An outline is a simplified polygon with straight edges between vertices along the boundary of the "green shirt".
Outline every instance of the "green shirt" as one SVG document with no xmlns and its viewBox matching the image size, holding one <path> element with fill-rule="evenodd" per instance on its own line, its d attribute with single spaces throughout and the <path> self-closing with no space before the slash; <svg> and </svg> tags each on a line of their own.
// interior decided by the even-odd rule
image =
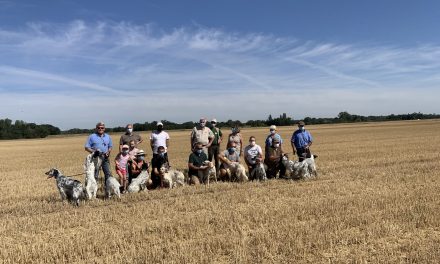
<svg viewBox="0 0 440 264">
<path fill-rule="evenodd" d="M 193 152 L 193 153 L 190 154 L 188 162 L 189 163 L 193 164 L 196 167 L 200 167 L 204 161 L 208 160 L 208 159 L 207 155 L 203 152 L 199 154 L 197 154 Z M 189 169 L 189 175 L 198 175 L 198 172 L 195 170 Z"/>
<path fill-rule="evenodd" d="M 220 137 L 222 137 L 222 133 L 220 129 L 215 127 L 212 127 L 211 130 L 212 131 L 214 135 L 214 139 L 213 140 L 212 145 L 219 145 L 219 143 L 218 142 Z"/>
</svg>

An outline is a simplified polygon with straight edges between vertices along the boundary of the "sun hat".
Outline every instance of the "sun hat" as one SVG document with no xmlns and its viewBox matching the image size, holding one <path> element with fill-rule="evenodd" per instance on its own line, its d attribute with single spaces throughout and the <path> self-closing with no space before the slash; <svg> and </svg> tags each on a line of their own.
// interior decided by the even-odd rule
<svg viewBox="0 0 440 264">
<path fill-rule="evenodd" d="M 139 150 L 135 155 L 136 156 L 145 156 L 145 152 L 143 150 Z"/>
</svg>

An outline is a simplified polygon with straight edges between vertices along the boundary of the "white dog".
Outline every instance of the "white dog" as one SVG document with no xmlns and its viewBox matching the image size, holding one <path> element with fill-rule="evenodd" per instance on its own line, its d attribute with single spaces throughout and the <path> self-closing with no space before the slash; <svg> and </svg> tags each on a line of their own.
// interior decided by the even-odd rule
<svg viewBox="0 0 440 264">
<path fill-rule="evenodd" d="M 311 157 L 307 158 L 300 162 L 299 161 L 295 161 L 289 160 L 287 155 L 282 156 L 282 162 L 286 169 L 286 176 L 290 176 L 291 179 L 310 179 L 312 176 L 317 177 L 317 173 L 316 166 L 314 159 L 315 159 L 316 155 L 311 155 Z"/>
<path fill-rule="evenodd" d="M 229 179 L 231 179 L 231 181 L 245 182 L 248 181 L 248 177 L 246 174 L 245 167 L 241 164 L 238 162 L 231 162 L 228 166 L 227 171 Z"/>
<path fill-rule="evenodd" d="M 216 176 L 216 169 L 214 163 L 210 161 L 206 160 L 207 161 L 204 161 L 202 165 L 209 167 L 205 170 L 199 170 L 198 173 L 199 178 L 201 182 L 206 184 L 209 185 L 210 179 L 211 178 L 217 179 Z"/>
<path fill-rule="evenodd" d="M 145 189 L 147 184 L 150 179 L 150 175 L 149 175 L 148 171 L 144 170 L 135 178 L 132 181 L 128 187 L 128 192 L 131 193 L 138 192 Z"/>
<path fill-rule="evenodd" d="M 114 177 L 110 176 L 109 176 L 106 181 L 106 194 L 107 198 L 111 198 L 112 194 L 113 195 L 119 196 L 117 197 L 120 198 L 120 183 Z"/>
<path fill-rule="evenodd" d="M 184 184 L 185 178 L 183 173 L 177 170 L 171 169 L 167 169 L 166 166 L 162 166 L 159 170 L 159 173 L 162 175 L 164 183 L 169 189 L 174 188 L 178 186 L 183 186 Z"/>
<path fill-rule="evenodd" d="M 97 190 L 98 190 L 98 186 L 97 182 L 95 178 L 95 168 L 100 166 L 102 161 L 100 157 L 94 157 L 94 155 L 92 154 L 88 154 L 85 160 L 84 167 L 84 168 L 86 176 L 85 177 L 85 190 L 86 198 L 89 199 L 96 198 Z"/>
</svg>

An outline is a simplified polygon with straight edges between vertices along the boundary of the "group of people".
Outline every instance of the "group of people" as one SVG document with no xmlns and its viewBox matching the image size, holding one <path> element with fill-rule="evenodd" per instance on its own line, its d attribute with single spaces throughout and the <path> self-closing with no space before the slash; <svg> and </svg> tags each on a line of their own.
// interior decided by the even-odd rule
<svg viewBox="0 0 440 264">
<path fill-rule="evenodd" d="M 233 127 L 227 138 L 226 150 L 221 151 L 220 147 L 223 140 L 223 133 L 217 126 L 217 119 L 212 119 L 208 127 L 206 118 L 201 118 L 199 123 L 191 130 L 190 143 L 191 153 L 188 160 L 188 175 L 191 184 L 199 185 L 201 181 L 198 171 L 209 169 L 204 161 L 212 161 L 215 165 L 217 177 L 221 180 L 229 180 L 227 171 L 229 166 L 232 162 L 239 162 L 243 156 L 250 176 L 258 163 L 264 162 L 267 166 L 266 174 L 269 179 L 278 176 L 282 178 L 285 174 L 285 169 L 282 163 L 282 158 L 285 153 L 283 149 L 283 141 L 275 125 L 271 125 L 265 141 L 264 154 L 261 146 L 257 145 L 255 136 L 250 136 L 248 146 L 243 146 L 243 140 L 239 127 Z M 119 146 L 119 151 L 115 158 L 115 169 L 122 187 L 122 193 L 126 190 L 132 179 L 136 178 L 142 171 L 147 170 L 151 173 L 151 180 L 150 189 L 163 187 L 163 179 L 159 171 L 162 166 L 169 168 L 168 150 L 170 138 L 168 133 L 163 130 L 164 124 L 158 121 L 157 128 L 150 135 L 150 146 L 153 153 L 151 164 L 145 159 L 146 152 L 136 147 L 143 141 L 140 135 L 134 133 L 132 124 L 126 125 L 126 132 L 120 137 Z M 101 167 L 104 174 L 105 180 L 111 175 L 110 162 L 110 154 L 113 148 L 112 138 L 105 131 L 105 126 L 104 122 L 99 122 L 94 133 L 89 136 L 85 144 L 85 150 L 90 153 L 99 152 L 102 159 Z M 297 155 L 300 161 L 311 155 L 310 150 L 313 140 L 309 131 L 305 130 L 305 122 L 299 121 L 297 130 L 292 134 L 291 143 L 293 154 Z M 100 167 L 95 169 L 95 178 L 98 179 Z"/>
</svg>

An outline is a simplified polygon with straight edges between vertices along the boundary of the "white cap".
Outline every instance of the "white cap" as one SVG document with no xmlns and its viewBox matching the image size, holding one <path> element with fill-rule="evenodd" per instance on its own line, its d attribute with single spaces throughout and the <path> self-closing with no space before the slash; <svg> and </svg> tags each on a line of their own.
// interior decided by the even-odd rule
<svg viewBox="0 0 440 264">
<path fill-rule="evenodd" d="M 157 122 L 157 126 L 161 126 L 159 125 L 163 126 L 163 123 L 161 122 Z"/>
<path fill-rule="evenodd" d="M 210 121 L 213 122 L 217 123 L 217 119 L 215 118 L 214 118 Z"/>
<path fill-rule="evenodd" d="M 270 130 L 276 130 L 276 126 L 275 125 L 271 125 L 270 128 Z"/>
</svg>

